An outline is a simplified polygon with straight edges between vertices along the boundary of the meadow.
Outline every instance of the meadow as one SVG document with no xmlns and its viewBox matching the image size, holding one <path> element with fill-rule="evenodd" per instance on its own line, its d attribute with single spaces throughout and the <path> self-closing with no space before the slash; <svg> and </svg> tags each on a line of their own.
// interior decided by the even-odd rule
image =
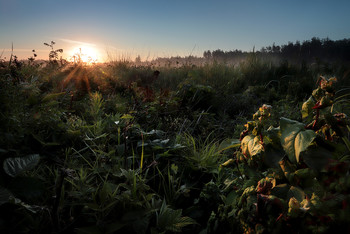
<svg viewBox="0 0 350 234">
<path fill-rule="evenodd" d="M 53 53 L 49 60 L 39 63 L 33 58 L 25 63 L 11 57 L 10 61 L 0 61 L 0 214 L 0 228 L 3 233 L 236 233 L 310 233 L 349 232 L 350 212 L 350 143 L 349 102 L 350 90 L 349 75 L 350 67 L 347 63 L 323 61 L 310 62 L 281 60 L 277 62 L 253 52 L 234 63 L 212 58 L 203 59 L 199 64 L 194 57 L 179 63 L 175 58 L 163 63 L 136 63 L 126 60 L 91 65 L 61 61 Z"/>
</svg>

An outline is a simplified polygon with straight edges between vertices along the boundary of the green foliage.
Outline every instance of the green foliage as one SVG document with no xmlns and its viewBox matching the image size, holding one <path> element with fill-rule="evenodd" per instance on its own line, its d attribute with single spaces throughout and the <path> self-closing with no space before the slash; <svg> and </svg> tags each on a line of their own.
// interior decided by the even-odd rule
<svg viewBox="0 0 350 234">
<path fill-rule="evenodd" d="M 348 204 L 350 180 L 346 178 L 350 168 L 350 151 L 347 88 L 337 92 L 335 79 L 320 78 L 311 97 L 303 104 L 299 101 L 309 93 L 318 71 L 306 65 L 301 67 L 287 62 L 276 64 L 263 60 L 255 53 L 247 60 L 236 65 L 217 62 L 195 65 L 189 64 L 163 67 L 134 65 L 127 60 L 107 65 L 97 64 L 93 66 L 76 65 L 58 66 L 57 55 L 61 52 L 54 49 L 51 42 L 52 60 L 57 60 L 56 66 L 36 66 L 34 61 L 27 65 L 12 59 L 10 66 L 0 67 L 0 161 L 2 166 L 0 172 L 0 227 L 7 233 L 50 233 L 54 232 L 101 233 L 182 233 L 276 232 L 288 229 L 292 232 L 326 232 L 346 227 L 349 220 Z M 151 75 L 158 70 L 157 79 Z M 247 122 L 248 116 L 254 116 Z"/>
<path fill-rule="evenodd" d="M 318 126 L 314 125 L 309 130 L 306 124 L 284 118 L 280 118 L 280 127 L 275 129 L 270 127 L 267 131 L 263 124 L 268 123 L 269 114 L 264 114 L 268 109 L 261 107 L 257 113 L 253 115 L 254 121 L 248 122 L 245 130 L 241 135 L 241 150 L 235 153 L 237 161 L 237 169 L 240 174 L 243 167 L 245 174 L 230 181 L 226 181 L 226 188 L 229 192 L 230 204 L 228 208 L 232 212 L 220 214 L 227 218 L 235 214 L 240 220 L 243 230 L 248 231 L 264 231 L 268 232 L 282 230 L 294 222 L 299 222 L 298 228 L 293 228 L 294 231 L 310 231 L 321 230 L 325 232 L 332 230 L 338 230 L 339 226 L 345 225 L 344 213 L 338 211 L 336 207 L 348 202 L 349 197 L 342 186 L 336 186 L 337 181 L 343 185 L 345 181 L 342 175 L 349 170 L 350 164 L 341 162 L 339 159 L 343 157 L 346 151 L 337 134 L 343 135 L 343 132 L 335 130 L 341 122 L 330 124 L 329 129 L 333 134 L 331 138 L 318 129 L 322 129 L 321 124 L 328 124 L 326 120 L 319 120 L 328 117 L 319 116 L 319 111 L 315 112 L 316 117 L 313 123 L 320 121 Z M 327 80 L 322 77 L 318 88 L 313 92 L 313 96 L 318 102 L 311 109 L 327 108 L 334 103 L 330 101 L 322 101 L 328 92 L 334 92 L 332 80 Z M 264 163 L 268 165 L 275 164 L 266 162 L 266 159 L 275 160 L 270 154 L 277 154 L 283 156 L 278 158 L 279 168 L 269 168 L 258 166 Z M 309 99 L 303 106 L 303 112 L 304 117 L 311 115 Z M 249 168 L 253 169 L 259 168 L 256 173 L 248 174 Z M 336 199 L 332 201 L 328 200 L 330 196 Z M 330 141 L 337 142 L 337 147 Z M 322 115 L 327 116 L 326 110 Z M 258 177 L 263 178 L 258 181 Z M 328 220 L 322 223 L 324 219 Z"/>
<path fill-rule="evenodd" d="M 219 144 L 210 140 L 209 136 L 204 142 L 198 141 L 192 136 L 186 135 L 179 141 L 186 146 L 184 151 L 185 155 L 184 155 L 187 160 L 187 162 L 192 169 L 193 170 L 199 170 L 205 172 L 217 173 L 217 169 L 218 163 L 223 160 L 219 149 Z"/>
<path fill-rule="evenodd" d="M 39 162 L 40 156 L 37 154 L 32 154 L 34 155 L 29 155 L 25 157 L 8 158 L 4 160 L 3 164 L 3 168 L 6 174 L 10 175 L 10 176 L 14 177 L 20 174 L 25 171 L 33 169 Z"/>
<path fill-rule="evenodd" d="M 295 163 L 300 161 L 300 154 L 307 149 L 316 138 L 316 133 L 311 130 L 305 130 L 305 126 L 301 123 L 284 118 L 281 118 L 280 122 L 281 138 L 281 143 L 291 162 Z"/>
<path fill-rule="evenodd" d="M 90 105 L 89 112 L 94 121 L 95 121 L 99 120 L 102 116 L 103 110 L 103 102 L 102 95 L 96 92 L 97 93 L 94 93 L 90 94 L 90 100 L 91 104 Z"/>
<path fill-rule="evenodd" d="M 165 201 L 164 200 L 160 209 L 156 214 L 156 218 L 157 228 L 159 231 L 161 233 L 169 231 L 170 232 L 181 232 L 183 227 L 185 227 L 188 225 L 192 225 L 197 223 L 194 220 L 189 217 L 182 217 L 182 211 L 180 210 L 174 210 L 170 208 L 166 205 Z"/>
</svg>

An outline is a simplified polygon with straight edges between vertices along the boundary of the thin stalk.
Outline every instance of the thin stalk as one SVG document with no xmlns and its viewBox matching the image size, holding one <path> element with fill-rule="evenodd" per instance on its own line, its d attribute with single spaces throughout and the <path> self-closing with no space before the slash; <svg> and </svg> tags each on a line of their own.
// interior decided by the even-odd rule
<svg viewBox="0 0 350 234">
<path fill-rule="evenodd" d="M 121 137 L 121 129 L 122 128 L 118 127 L 118 140 L 117 138 L 118 142 L 118 145 L 120 145 Z"/>
<path fill-rule="evenodd" d="M 142 144 L 141 159 L 140 168 L 142 173 L 143 164 L 144 156 L 144 137 L 142 132 L 141 131 Z"/>
<path fill-rule="evenodd" d="M 53 217 L 53 222 L 55 230 L 59 230 L 60 229 L 59 222 L 59 217 L 58 210 L 61 198 L 64 179 L 66 175 L 65 171 L 64 169 L 60 169 L 59 174 L 56 180 L 55 191 L 55 199 L 53 205 L 52 211 Z"/>
<path fill-rule="evenodd" d="M 316 109 L 316 115 L 315 120 L 313 124 L 312 129 L 316 130 L 315 129 L 316 125 L 318 122 L 319 117 L 320 113 L 319 115 L 319 109 Z"/>
<path fill-rule="evenodd" d="M 12 41 L 12 45 L 10 58 L 8 67 L 10 67 L 12 63 L 13 51 L 13 43 Z"/>
<path fill-rule="evenodd" d="M 133 160 L 132 165 L 133 171 L 135 171 L 135 154 L 133 146 L 132 148 L 132 158 Z"/>
</svg>

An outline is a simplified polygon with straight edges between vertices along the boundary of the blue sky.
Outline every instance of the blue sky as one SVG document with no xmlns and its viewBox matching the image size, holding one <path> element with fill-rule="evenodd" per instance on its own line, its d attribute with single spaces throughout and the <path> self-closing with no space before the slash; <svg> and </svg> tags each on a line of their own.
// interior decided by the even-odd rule
<svg viewBox="0 0 350 234">
<path fill-rule="evenodd" d="M 328 37 L 333 40 L 350 38 L 350 0 L 239 0 L 178 0 L 174 1 L 158 0 L 116 0 L 112 1 L 102 0 L 96 1 L 80 0 L 0 0 L 0 53 L 4 57 L 9 56 L 12 42 L 16 53 L 21 58 L 27 58 L 32 55 L 31 50 L 35 48 L 40 58 L 47 58 L 48 48 L 42 44 L 52 40 L 56 42 L 56 48 L 64 48 L 63 58 L 68 58 L 72 55 L 74 48 L 81 47 L 93 48 L 98 55 L 100 61 L 105 60 L 107 51 L 113 58 L 129 58 L 134 59 L 136 55 L 141 55 L 142 59 L 159 57 L 195 55 L 201 56 L 205 50 L 213 50 L 217 49 L 228 50 L 240 49 L 245 51 L 249 51 L 270 45 L 274 42 L 278 45 L 297 41 L 309 40 L 313 37 L 324 38 Z"/>
</svg>

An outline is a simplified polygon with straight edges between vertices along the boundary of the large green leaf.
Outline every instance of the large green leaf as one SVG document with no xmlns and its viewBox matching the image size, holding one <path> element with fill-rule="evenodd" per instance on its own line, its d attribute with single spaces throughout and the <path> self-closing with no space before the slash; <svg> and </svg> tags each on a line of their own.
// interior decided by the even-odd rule
<svg viewBox="0 0 350 234">
<path fill-rule="evenodd" d="M 314 145 L 313 145 L 309 147 L 307 151 L 302 152 L 301 156 L 306 165 L 315 170 L 320 171 L 324 170 L 329 161 L 332 157 L 332 152 L 325 148 L 320 146 Z"/>
<path fill-rule="evenodd" d="M 281 161 L 285 154 L 280 142 L 281 133 L 280 132 L 280 128 L 275 128 L 271 125 L 264 134 L 264 140 L 265 148 L 264 146 L 265 153 L 264 158 L 264 162 L 267 166 L 272 167 L 279 167 L 279 162 Z"/>
<path fill-rule="evenodd" d="M 25 171 L 33 169 L 38 163 L 40 158 L 39 154 L 34 154 L 23 157 L 21 157 L 9 158 L 5 159 L 3 163 L 3 167 L 6 174 L 10 176 L 14 177 Z"/>
<path fill-rule="evenodd" d="M 289 199 L 293 197 L 297 199 L 300 202 L 304 200 L 305 198 L 305 193 L 301 188 L 293 186 L 291 186 L 288 184 L 281 184 L 272 188 L 271 193 L 271 195 L 273 195 L 277 197 L 288 201 Z"/>
<path fill-rule="evenodd" d="M 289 191 L 291 187 L 289 184 L 281 184 L 279 185 L 278 185 L 272 188 L 271 193 L 271 195 L 273 195 L 282 199 L 286 199 Z"/>
<path fill-rule="evenodd" d="M 272 167 L 279 167 L 279 162 L 283 159 L 284 155 L 285 155 L 283 150 L 280 145 L 278 148 L 271 144 L 266 144 L 265 147 L 265 151 L 264 162 L 267 166 Z"/>
<path fill-rule="evenodd" d="M 272 144 L 276 146 L 280 146 L 280 138 L 281 136 L 280 127 L 274 128 L 276 127 L 270 126 L 267 130 L 264 135 L 264 143 L 268 143 Z"/>
<path fill-rule="evenodd" d="M 281 143 L 283 148 L 287 154 L 290 161 L 295 163 L 299 161 L 300 157 L 300 153 L 306 150 L 314 140 L 316 137 L 316 133 L 311 130 L 306 130 L 303 124 L 299 122 L 284 118 L 280 118 L 281 139 Z"/>
<path fill-rule="evenodd" d="M 305 195 L 304 191 L 300 188 L 299 187 L 291 186 L 287 194 L 287 200 L 288 200 L 293 197 L 297 199 L 300 203 L 301 202 L 305 199 Z"/>
<path fill-rule="evenodd" d="M 261 143 L 260 142 L 260 138 L 257 136 L 251 135 L 247 135 L 249 136 L 244 137 L 242 141 L 241 140 L 241 145 L 242 151 L 245 155 L 249 156 L 253 156 L 258 154 L 262 152 L 263 151 L 263 147 Z"/>
</svg>

